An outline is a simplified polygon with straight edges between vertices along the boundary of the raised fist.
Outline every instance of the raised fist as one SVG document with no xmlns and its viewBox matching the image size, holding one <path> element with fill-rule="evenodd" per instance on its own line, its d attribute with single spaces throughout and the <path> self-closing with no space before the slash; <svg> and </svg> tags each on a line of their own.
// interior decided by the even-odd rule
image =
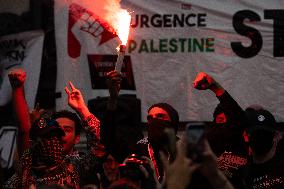
<svg viewBox="0 0 284 189">
<path fill-rule="evenodd" d="M 13 89 L 21 87 L 24 85 L 26 78 L 26 73 L 23 69 L 17 68 L 19 69 L 15 69 L 11 70 L 9 74 L 8 75 L 10 83 Z"/>
<path fill-rule="evenodd" d="M 216 84 L 215 80 L 209 75 L 203 72 L 199 72 L 194 81 L 194 88 L 201 90 L 205 90 L 210 89 L 210 87 L 214 84 Z"/>
</svg>

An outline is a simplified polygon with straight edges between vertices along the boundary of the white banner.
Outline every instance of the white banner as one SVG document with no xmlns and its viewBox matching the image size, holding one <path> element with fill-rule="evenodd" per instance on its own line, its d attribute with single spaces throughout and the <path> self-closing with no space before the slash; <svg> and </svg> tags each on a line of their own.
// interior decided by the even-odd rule
<svg viewBox="0 0 284 189">
<path fill-rule="evenodd" d="M 194 89 L 192 83 L 198 72 L 203 71 L 208 73 L 221 83 L 224 87 L 239 103 L 244 108 L 253 104 L 259 104 L 271 111 L 279 121 L 284 121 L 284 7 L 284 2 L 260 0 L 248 1 L 234 1 L 206 0 L 168 1 L 122 0 L 122 7 L 132 12 L 132 25 L 126 54 L 130 57 L 134 73 L 137 97 L 141 99 L 142 105 L 142 117 L 144 121 L 148 107 L 153 103 L 166 102 L 174 106 L 179 112 L 181 121 L 203 121 L 212 120 L 212 113 L 218 101 L 214 95 L 207 91 L 198 91 Z M 93 0 L 86 7 L 86 0 L 75 0 L 66 2 L 55 0 L 55 16 L 56 38 L 58 57 L 57 91 L 64 93 L 64 87 L 70 79 L 83 92 L 86 101 L 104 93 L 100 90 L 93 90 L 91 81 L 88 56 L 93 55 L 107 56 L 116 54 L 116 48 L 119 43 L 119 39 L 108 33 L 100 22 L 104 18 L 99 18 L 96 9 L 102 5 Z M 67 107 L 65 95 L 57 101 L 57 108 L 62 109 Z"/>
<path fill-rule="evenodd" d="M 40 73 L 41 65 L 42 54 L 44 35 L 43 31 L 29 31 L 26 32 L 5 36 L 0 37 L 0 106 L 4 106 L 11 100 L 11 96 L 12 90 L 9 82 L 8 73 L 14 68 L 23 68 L 27 73 L 27 78 L 25 83 L 26 99 L 29 107 L 31 110 L 34 106 L 38 85 Z"/>
<path fill-rule="evenodd" d="M 17 127 L 13 126 L 2 126 L 0 129 L 0 164 L 2 168 L 9 168 L 12 166 L 13 162 L 14 154 L 16 145 Z"/>
</svg>

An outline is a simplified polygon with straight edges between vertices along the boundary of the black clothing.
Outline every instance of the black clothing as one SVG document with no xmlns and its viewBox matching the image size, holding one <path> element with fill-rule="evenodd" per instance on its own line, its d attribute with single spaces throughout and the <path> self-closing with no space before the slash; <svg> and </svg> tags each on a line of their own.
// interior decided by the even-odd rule
<svg viewBox="0 0 284 189">
<path fill-rule="evenodd" d="M 284 162 L 281 157 L 276 157 L 264 163 L 260 164 L 249 164 L 239 169 L 234 180 L 240 184 L 241 185 L 235 188 L 237 188 L 244 189 L 242 188 L 249 189 L 283 189 L 284 187 Z"/>
<path fill-rule="evenodd" d="M 227 91 L 219 97 L 217 97 L 220 102 L 219 106 L 222 108 L 227 120 L 226 124 L 220 124 L 213 123 L 213 126 L 209 127 L 206 132 L 206 136 L 213 151 L 217 157 L 218 168 L 232 181 L 231 179 L 238 168 L 246 164 L 248 157 L 248 147 L 243 137 L 243 133 L 246 128 L 246 118 L 245 113 L 235 100 L 233 99 Z"/>
<path fill-rule="evenodd" d="M 141 119 L 140 100 L 134 96 L 130 95 L 120 95 L 117 99 L 116 109 L 112 110 L 108 109 L 108 105 L 109 97 L 98 98 L 88 102 L 88 106 L 91 112 L 98 117 L 101 122 L 101 135 L 102 143 L 106 146 L 106 150 L 114 157 L 116 161 L 122 163 L 124 159 L 134 152 L 136 145 L 137 141 L 143 138 L 143 134 L 141 124 Z"/>
<path fill-rule="evenodd" d="M 153 163 L 156 174 L 157 179 L 161 182 L 163 180 L 164 172 L 158 149 L 154 149 L 150 144 L 147 137 L 138 141 L 137 144 L 136 149 L 134 153 L 140 156 L 145 156 L 151 159 L 152 163 Z"/>
</svg>

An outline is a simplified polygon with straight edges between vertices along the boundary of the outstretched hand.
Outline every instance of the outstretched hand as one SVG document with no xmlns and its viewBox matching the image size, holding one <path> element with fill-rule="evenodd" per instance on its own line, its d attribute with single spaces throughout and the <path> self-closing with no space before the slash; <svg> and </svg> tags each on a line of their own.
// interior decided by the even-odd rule
<svg viewBox="0 0 284 189">
<path fill-rule="evenodd" d="M 141 156 L 141 158 L 144 162 L 148 162 L 146 163 L 141 164 L 143 165 L 139 165 L 139 168 L 141 172 L 142 172 L 146 179 L 146 186 L 143 187 L 148 188 L 153 188 L 153 186 L 156 186 L 159 182 L 157 176 L 156 178 L 155 169 L 153 163 L 149 158 L 145 156 Z"/>
<path fill-rule="evenodd" d="M 83 111 L 81 110 L 86 108 L 86 105 L 82 95 L 80 91 L 81 90 L 79 90 L 73 85 L 71 81 L 70 80 L 69 85 L 71 90 L 68 89 L 68 87 L 65 87 L 65 91 L 68 96 L 68 105 L 74 110 L 78 112 Z"/>
<path fill-rule="evenodd" d="M 19 69 L 13 69 L 8 75 L 10 83 L 13 89 L 19 88 L 24 86 L 24 85 L 26 78 L 26 73 L 23 69 L 17 68 Z"/>
<path fill-rule="evenodd" d="M 213 176 L 218 172 L 217 159 L 216 155 L 213 152 L 207 140 L 204 140 L 202 144 L 203 145 L 202 162 L 200 168 L 199 168 L 201 173 L 206 177 L 209 178 Z"/>
<path fill-rule="evenodd" d="M 185 189 L 190 184 L 192 175 L 199 167 L 200 165 L 196 163 L 186 156 L 187 146 L 185 142 L 186 141 L 182 141 L 183 139 L 177 143 L 176 153 L 176 157 L 172 163 L 170 163 L 166 157 L 166 155 L 161 152 L 162 153 L 160 153 L 166 176 L 166 182 L 167 188 L 172 189 L 172 188 L 179 189 Z"/>
</svg>

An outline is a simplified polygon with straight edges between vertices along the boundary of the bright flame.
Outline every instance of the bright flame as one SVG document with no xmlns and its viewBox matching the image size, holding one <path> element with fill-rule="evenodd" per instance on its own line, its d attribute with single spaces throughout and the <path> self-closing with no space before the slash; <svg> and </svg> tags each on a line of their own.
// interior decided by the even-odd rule
<svg viewBox="0 0 284 189">
<path fill-rule="evenodd" d="M 96 18 L 99 18 L 100 21 L 103 21 L 99 24 L 107 24 L 103 26 L 111 32 L 117 34 L 120 39 L 122 43 L 122 45 L 126 45 L 128 39 L 129 31 L 130 27 L 131 17 L 128 11 L 122 8 L 120 4 L 121 0 L 73 0 L 71 1 L 69 0 L 68 1 L 73 2 L 80 2 L 80 5 L 96 15 Z M 65 2 L 66 0 L 57 0 L 60 1 Z"/>
<path fill-rule="evenodd" d="M 127 10 L 120 10 L 117 14 L 117 22 L 118 22 L 116 27 L 117 31 L 117 34 L 120 39 L 122 43 L 122 45 L 126 45 L 128 38 L 130 27 L 131 17 Z"/>
</svg>

